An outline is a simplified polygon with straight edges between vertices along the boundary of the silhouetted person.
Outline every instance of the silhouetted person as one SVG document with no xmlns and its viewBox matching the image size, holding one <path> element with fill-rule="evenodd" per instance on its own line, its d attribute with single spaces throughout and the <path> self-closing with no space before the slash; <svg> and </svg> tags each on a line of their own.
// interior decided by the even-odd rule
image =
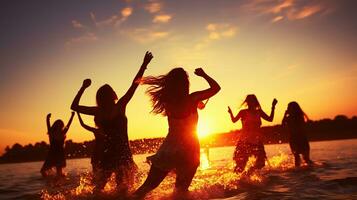
<svg viewBox="0 0 357 200">
<path fill-rule="evenodd" d="M 147 178 L 143 185 L 134 193 L 134 197 L 143 197 L 149 192 L 158 186 L 171 170 L 175 170 L 176 174 L 175 193 L 183 194 L 188 191 L 188 188 L 200 163 L 200 146 L 196 131 L 198 118 L 197 107 L 200 102 L 213 96 L 220 90 L 220 86 L 200 68 L 195 70 L 195 74 L 204 78 L 209 84 L 211 88 L 201 91 L 199 91 L 189 94 L 189 77 L 185 70 L 181 68 L 175 68 L 165 75 L 154 77 L 146 77 L 142 83 L 150 85 L 147 92 L 151 98 L 153 106 L 153 113 L 167 116 L 169 129 L 166 138 L 155 155 L 148 157 L 152 164 Z"/>
<path fill-rule="evenodd" d="M 57 120 L 53 123 L 52 127 L 50 121 L 51 113 L 48 114 L 46 118 L 47 129 L 49 138 L 50 148 L 48 154 L 44 163 L 41 169 L 41 172 L 42 176 L 46 177 L 48 175 L 48 171 L 52 169 L 54 167 L 56 167 L 57 176 L 64 176 L 63 169 L 66 165 L 66 161 L 65 157 L 64 146 L 66 135 L 68 131 L 72 121 L 75 113 L 73 111 L 69 120 L 66 126 L 64 126 L 64 124 L 62 120 Z"/>
<path fill-rule="evenodd" d="M 92 127 L 85 124 L 82 119 L 79 112 L 77 112 L 77 113 L 81 126 L 87 130 L 93 133 L 95 137 L 94 143 L 94 147 L 91 156 L 91 162 L 94 175 L 95 177 L 98 170 L 103 170 L 102 165 L 102 159 L 104 148 L 105 136 L 103 132 L 103 131 L 98 128 Z"/>
<path fill-rule="evenodd" d="M 129 145 L 127 129 L 127 125 L 126 108 L 134 93 L 137 88 L 147 66 L 153 57 L 150 52 L 146 52 L 143 63 L 140 68 L 127 92 L 118 100 L 117 96 L 113 89 L 107 84 L 98 89 L 96 96 L 97 106 L 88 107 L 79 105 L 80 99 L 85 89 L 90 86 L 92 80 L 88 79 L 84 80 L 81 88 L 72 103 L 71 108 L 76 111 L 88 115 L 93 115 L 96 126 L 101 130 L 102 130 L 105 136 L 104 149 L 101 156 L 101 164 L 103 169 L 102 178 L 96 184 L 95 191 L 99 191 L 104 187 L 107 180 L 113 172 L 116 174 L 116 180 L 118 192 L 125 195 L 130 187 L 133 183 L 134 175 L 137 167 L 133 160 L 133 157 Z"/>
<path fill-rule="evenodd" d="M 300 166 L 301 162 L 300 158 L 300 154 L 302 154 L 304 161 L 309 165 L 313 164 L 313 163 L 310 159 L 310 149 L 308 140 L 305 133 L 305 119 L 307 122 L 308 118 L 306 114 L 305 114 L 297 102 L 294 101 L 289 103 L 282 122 L 283 127 L 287 128 L 287 129 L 289 133 L 289 141 L 290 147 L 295 159 L 295 165 L 296 167 Z"/>
<path fill-rule="evenodd" d="M 242 127 L 241 134 L 237 137 L 239 137 L 234 154 L 234 159 L 236 163 L 235 172 L 243 172 L 250 156 L 256 157 L 256 161 L 254 165 L 251 169 L 252 170 L 264 168 L 265 164 L 266 154 L 262 140 L 261 129 L 261 118 L 267 121 L 272 122 L 274 117 L 274 112 L 277 101 L 276 99 L 273 100 L 270 117 L 262 110 L 258 100 L 254 94 L 249 94 L 241 105 L 247 105 L 247 109 L 242 110 L 235 116 L 233 115 L 232 110 L 228 106 L 228 111 L 230 115 L 232 122 L 234 123 L 241 119 L 242 123 Z"/>
</svg>

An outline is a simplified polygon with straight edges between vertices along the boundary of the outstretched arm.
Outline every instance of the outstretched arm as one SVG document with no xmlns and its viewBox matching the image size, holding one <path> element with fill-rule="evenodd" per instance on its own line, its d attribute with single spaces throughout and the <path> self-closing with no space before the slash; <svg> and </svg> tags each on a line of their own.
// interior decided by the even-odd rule
<svg viewBox="0 0 357 200">
<path fill-rule="evenodd" d="M 51 126 L 50 121 L 51 113 L 48 113 L 46 117 L 47 133 L 48 132 L 49 134 Z"/>
<path fill-rule="evenodd" d="M 82 86 L 75 97 L 71 105 L 71 109 L 77 112 L 78 112 L 89 115 L 95 115 L 96 109 L 96 107 L 92 107 L 84 106 L 79 105 L 79 100 L 80 102 L 81 97 L 87 87 L 88 88 L 91 84 L 91 80 L 89 79 L 85 79 L 83 82 Z"/>
<path fill-rule="evenodd" d="M 95 132 L 97 129 L 93 127 L 91 127 L 85 124 L 82 119 L 79 112 L 77 112 L 77 113 L 81 126 L 87 130 L 93 132 Z"/>
<path fill-rule="evenodd" d="M 71 112 L 71 116 L 65 128 L 64 129 L 64 133 L 65 135 L 68 131 L 71 124 L 73 120 L 73 118 L 75 114 L 74 112 Z"/>
<path fill-rule="evenodd" d="M 233 123 L 237 122 L 241 117 L 241 112 L 238 113 L 236 117 L 234 117 L 233 113 L 230 107 L 228 105 L 228 113 L 230 114 L 231 120 Z"/>
<path fill-rule="evenodd" d="M 211 88 L 209 88 L 205 90 L 195 92 L 190 95 L 197 101 L 201 101 L 209 98 L 213 96 L 220 91 L 221 88 L 220 87 L 218 83 L 212 78 L 205 73 L 202 68 L 198 68 L 195 70 L 195 74 L 204 78 L 208 83 L 210 87 Z"/>
<path fill-rule="evenodd" d="M 274 118 L 275 107 L 277 103 L 277 101 L 278 100 L 274 99 L 272 105 L 270 116 L 269 116 L 262 110 L 260 110 L 260 116 L 267 121 L 272 122 Z"/>
<path fill-rule="evenodd" d="M 120 100 L 121 104 L 126 106 L 129 101 L 130 101 L 134 94 L 138 86 L 143 75 L 145 70 L 146 70 L 147 66 L 150 62 L 153 57 L 152 53 L 147 51 L 144 58 L 143 62 L 131 85 L 127 92 L 125 94 Z"/>
</svg>

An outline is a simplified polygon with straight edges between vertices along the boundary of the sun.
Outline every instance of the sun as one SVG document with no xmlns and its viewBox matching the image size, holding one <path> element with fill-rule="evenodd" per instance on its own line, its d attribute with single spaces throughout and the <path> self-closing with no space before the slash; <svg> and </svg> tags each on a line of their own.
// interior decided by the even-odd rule
<svg viewBox="0 0 357 200">
<path fill-rule="evenodd" d="M 207 137 L 210 133 L 210 129 L 207 123 L 198 123 L 197 128 L 197 134 L 199 138 L 203 138 Z"/>
</svg>

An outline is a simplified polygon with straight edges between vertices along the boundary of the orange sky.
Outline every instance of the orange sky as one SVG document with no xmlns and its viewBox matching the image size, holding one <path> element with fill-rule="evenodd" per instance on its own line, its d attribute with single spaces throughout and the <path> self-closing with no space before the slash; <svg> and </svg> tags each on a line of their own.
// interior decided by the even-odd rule
<svg viewBox="0 0 357 200">
<path fill-rule="evenodd" d="M 296 1 L 292 0 L 246 1 L 160 1 L 117 1 L 102 3 L 91 1 L 84 5 L 80 2 L 64 1 L 57 5 L 44 4 L 37 7 L 33 5 L 26 9 L 14 4 L 5 5 L 1 23 L 5 26 L 1 35 L 0 75 L 1 80 L 0 89 L 0 153 L 7 146 L 17 142 L 24 144 L 47 140 L 45 121 L 46 114 L 51 112 L 53 121 L 59 118 L 67 121 L 70 114 L 70 105 L 84 78 L 92 78 L 92 83 L 83 96 L 80 104 L 95 105 L 95 93 L 100 86 L 106 83 L 110 84 L 120 96 L 127 90 L 142 61 L 145 51 L 150 49 L 155 57 L 149 65 L 146 75 L 157 75 L 166 73 L 173 67 L 182 66 L 190 73 L 191 91 L 208 88 L 206 82 L 192 73 L 196 67 L 203 67 L 207 73 L 217 80 L 223 89 L 210 100 L 206 108 L 200 112 L 200 129 L 214 133 L 227 131 L 241 127 L 240 122 L 232 124 L 227 113 L 227 105 L 231 106 L 235 113 L 239 111 L 239 106 L 247 94 L 256 94 L 265 112 L 270 112 L 272 98 L 277 98 L 279 102 L 276 108 L 276 116 L 273 123 L 262 123 L 267 125 L 280 123 L 288 102 L 297 100 L 311 119 L 332 118 L 338 114 L 344 114 L 350 117 L 357 114 L 357 78 L 356 41 L 357 29 L 355 13 L 347 1 Z M 145 94 L 145 86 L 140 86 L 129 105 L 127 111 L 130 139 L 165 136 L 167 132 L 167 123 L 165 118 L 150 114 L 151 109 L 149 99 Z M 76 117 L 66 138 L 79 142 L 94 139 L 91 134 L 82 129 Z M 88 124 L 93 124 L 93 118 L 83 117 Z"/>
</svg>

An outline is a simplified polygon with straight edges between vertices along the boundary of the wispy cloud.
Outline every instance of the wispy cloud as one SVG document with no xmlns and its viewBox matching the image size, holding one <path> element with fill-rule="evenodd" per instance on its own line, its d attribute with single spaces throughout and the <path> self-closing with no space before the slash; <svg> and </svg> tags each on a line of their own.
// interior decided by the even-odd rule
<svg viewBox="0 0 357 200">
<path fill-rule="evenodd" d="M 172 16 L 167 14 L 158 14 L 160 15 L 156 15 L 153 20 L 154 23 L 168 23 L 172 18 Z"/>
<path fill-rule="evenodd" d="M 208 33 L 209 34 L 200 41 L 200 42 L 195 45 L 195 47 L 197 50 L 201 49 L 205 47 L 213 41 L 218 40 L 235 37 L 234 36 L 237 34 L 238 30 L 238 27 L 232 24 L 226 23 L 208 23 L 205 28 Z"/>
<path fill-rule="evenodd" d="M 121 8 L 120 12 L 109 17 L 98 21 L 96 16 L 92 11 L 90 14 L 92 20 L 96 27 L 114 26 L 118 26 L 122 23 L 127 20 L 130 15 L 132 15 L 133 11 L 133 8 L 131 7 L 126 7 L 122 9 Z"/>
<path fill-rule="evenodd" d="M 162 2 L 156 1 L 150 0 L 152 1 L 150 1 L 145 5 L 144 9 L 148 11 L 150 13 L 156 13 L 160 12 L 163 6 Z"/>
<path fill-rule="evenodd" d="M 140 43 L 148 43 L 162 39 L 167 38 L 170 34 L 171 33 L 167 31 L 153 30 L 150 28 L 135 28 L 137 29 L 124 30 L 120 32 L 125 35 Z"/>
<path fill-rule="evenodd" d="M 98 38 L 94 33 L 86 32 L 85 34 L 77 37 L 72 38 L 65 43 L 66 48 L 67 47 L 71 47 L 76 44 L 88 43 L 89 42 L 94 42 L 98 40 Z"/>
<path fill-rule="evenodd" d="M 291 21 L 305 19 L 314 16 L 314 15 L 327 13 L 333 9 L 327 3 L 327 1 L 319 0 L 308 1 L 286 0 L 253 0 L 242 6 L 243 9 L 250 12 L 254 12 L 260 15 L 267 15 L 271 16 L 271 22 L 274 23 L 279 22 L 283 20 L 287 20 Z"/>
<path fill-rule="evenodd" d="M 72 25 L 73 27 L 78 29 L 85 28 L 85 26 L 78 21 L 76 20 L 72 20 Z"/>
</svg>

